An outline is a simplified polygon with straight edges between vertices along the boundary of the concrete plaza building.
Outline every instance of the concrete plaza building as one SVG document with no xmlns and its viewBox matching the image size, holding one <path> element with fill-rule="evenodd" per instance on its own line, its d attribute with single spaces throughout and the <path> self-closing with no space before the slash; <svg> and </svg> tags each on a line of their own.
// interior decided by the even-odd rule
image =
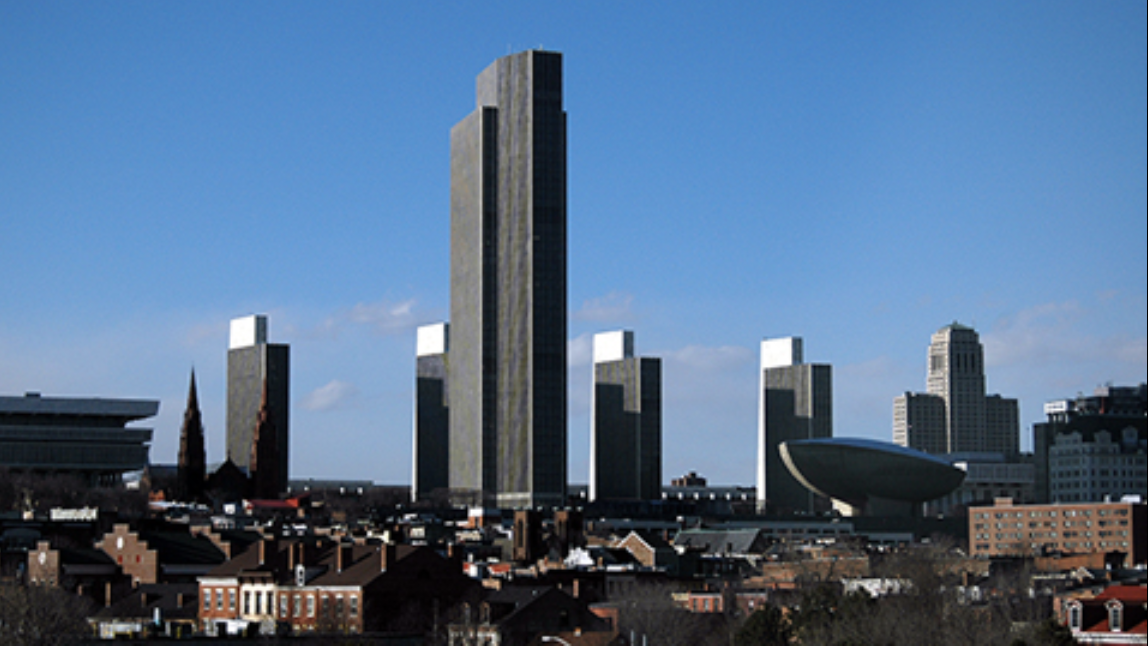
<svg viewBox="0 0 1148 646">
<path fill-rule="evenodd" d="M 287 486 L 289 459 L 289 346 L 285 344 L 270 344 L 267 340 L 267 316 L 253 315 L 231 320 L 227 367 L 227 458 L 244 471 L 250 471 L 256 423 L 259 418 L 264 389 L 266 384 L 267 409 L 275 429 L 274 445 L 278 454 L 278 467 L 279 491 L 285 491 Z"/>
<path fill-rule="evenodd" d="M 897 444 L 934 454 L 965 453 L 998 453 L 1013 461 L 1019 454 L 1019 420 L 1017 400 L 994 395 L 986 395 L 983 349 L 975 329 L 954 323 L 933 334 L 928 352 L 927 393 L 905 393 L 894 400 L 893 440 Z"/>
<path fill-rule="evenodd" d="M 449 341 L 449 325 L 443 322 L 419 327 L 417 331 L 415 401 L 414 406 L 412 479 L 411 500 L 425 499 L 437 490 L 446 490 L 449 486 L 449 413 L 447 372 Z"/>
<path fill-rule="evenodd" d="M 564 504 L 567 479 L 567 277 L 566 116 L 563 106 L 562 59 L 560 53 L 532 50 L 499 58 L 477 77 L 477 108 L 451 130 L 451 345 L 448 371 L 450 387 L 450 488 L 458 501 L 513 509 Z"/>
<path fill-rule="evenodd" d="M 661 445 L 661 359 L 634 356 L 633 331 L 615 331 L 595 335 L 593 341 L 593 372 L 589 500 L 659 500 L 662 492 Z"/>
<path fill-rule="evenodd" d="M 797 480 L 785 465 L 778 447 L 786 441 L 832 438 L 832 381 L 831 366 L 824 364 L 805 364 L 803 358 L 803 343 L 800 337 L 762 340 L 761 347 L 757 476 L 757 503 L 759 512 L 802 513 L 828 510 L 829 499 L 818 499 L 813 492 Z"/>
<path fill-rule="evenodd" d="M 44 397 L 37 393 L 29 393 L 21 397 L 0 397 L 0 466 L 16 471 L 47 473 L 67 473 L 76 475 L 93 484 L 115 483 L 125 472 L 140 470 L 148 465 L 149 446 L 153 433 L 153 429 L 126 426 L 133 422 L 152 417 L 158 412 L 160 402 L 152 400 Z"/>
</svg>

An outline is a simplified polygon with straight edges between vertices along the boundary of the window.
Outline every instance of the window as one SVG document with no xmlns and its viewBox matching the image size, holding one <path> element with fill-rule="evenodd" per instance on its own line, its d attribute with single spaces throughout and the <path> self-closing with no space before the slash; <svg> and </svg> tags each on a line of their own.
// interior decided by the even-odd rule
<svg viewBox="0 0 1148 646">
<path fill-rule="evenodd" d="M 212 596 L 211 594 L 211 590 L 204 588 L 203 609 L 204 612 L 210 611 L 211 607 L 211 600 Z"/>
<path fill-rule="evenodd" d="M 308 595 L 307 600 L 307 613 L 308 617 L 315 617 L 315 600 L 314 595 Z"/>
<path fill-rule="evenodd" d="M 231 588 L 228 592 L 229 602 L 229 610 L 234 611 L 236 610 L 236 590 Z"/>
<path fill-rule="evenodd" d="M 289 598 L 287 594 L 282 594 L 279 595 L 280 617 L 285 619 L 288 615 Z"/>
<path fill-rule="evenodd" d="M 349 598 L 349 613 L 351 617 L 357 617 L 358 613 L 358 597 L 355 595 L 350 595 Z"/>
<path fill-rule="evenodd" d="M 244 591 L 243 596 L 243 614 L 246 615 L 251 613 L 251 595 L 250 591 Z"/>
<path fill-rule="evenodd" d="M 1068 624 L 1071 631 L 1079 631 L 1081 628 L 1081 605 L 1077 602 L 1070 602 L 1068 609 L 1069 618 L 1068 619 Z"/>
<path fill-rule="evenodd" d="M 1118 632 L 1122 631 L 1122 614 L 1123 604 L 1117 600 L 1112 600 L 1107 603 L 1109 626 L 1109 630 L 1113 632 Z"/>
<path fill-rule="evenodd" d="M 216 609 L 221 612 L 223 609 L 224 598 L 223 589 L 216 589 Z"/>
<path fill-rule="evenodd" d="M 301 595 L 295 593 L 294 600 L 293 615 L 297 617 L 302 616 Z"/>
</svg>

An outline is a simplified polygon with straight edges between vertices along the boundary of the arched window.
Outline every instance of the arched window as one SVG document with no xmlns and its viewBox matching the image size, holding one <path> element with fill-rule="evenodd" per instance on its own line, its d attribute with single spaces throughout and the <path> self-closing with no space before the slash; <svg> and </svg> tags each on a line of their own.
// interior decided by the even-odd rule
<svg viewBox="0 0 1148 646">
<path fill-rule="evenodd" d="M 1108 611 L 1109 630 L 1113 632 L 1118 632 L 1122 631 L 1123 605 L 1121 601 L 1114 599 L 1106 602 L 1106 607 Z"/>
<path fill-rule="evenodd" d="M 1077 632 L 1081 630 L 1082 611 L 1080 602 L 1068 602 L 1068 626 L 1072 631 Z"/>
</svg>

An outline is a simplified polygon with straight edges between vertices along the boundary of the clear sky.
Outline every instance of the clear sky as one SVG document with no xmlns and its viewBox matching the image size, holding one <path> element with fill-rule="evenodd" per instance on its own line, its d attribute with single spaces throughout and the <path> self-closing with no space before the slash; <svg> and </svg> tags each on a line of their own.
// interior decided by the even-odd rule
<svg viewBox="0 0 1148 646">
<path fill-rule="evenodd" d="M 633 329 L 639 355 L 663 357 L 664 478 L 695 470 L 719 484 L 753 484 L 756 441 L 758 346 L 763 337 L 802 336 L 807 361 L 834 365 L 834 434 L 890 440 L 893 397 L 925 389 L 925 357 L 930 334 L 955 320 L 976 327 L 985 343 L 988 391 L 1020 399 L 1023 447 L 1045 401 L 1146 380 L 1147 27 L 1145 2 L 748 2 L 744 3 L 26 2 L 0 0 L 0 393 L 159 399 L 151 460 L 174 463 L 190 370 L 196 369 L 210 460 L 223 460 L 228 321 L 255 312 L 269 315 L 270 339 L 292 347 L 292 476 L 360 478 L 395 484 L 409 483 L 415 326 L 447 318 L 449 310 L 449 130 L 474 109 L 475 76 L 501 55 L 537 47 L 563 52 L 569 141 L 570 475 L 576 483 L 588 478 L 589 337 L 600 330 Z"/>
</svg>

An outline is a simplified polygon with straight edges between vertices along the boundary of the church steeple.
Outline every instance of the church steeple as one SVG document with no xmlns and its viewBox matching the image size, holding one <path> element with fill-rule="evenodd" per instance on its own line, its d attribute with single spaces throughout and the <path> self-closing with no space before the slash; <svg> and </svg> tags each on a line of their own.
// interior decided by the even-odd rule
<svg viewBox="0 0 1148 646">
<path fill-rule="evenodd" d="M 203 499 L 206 474 L 206 463 L 205 444 L 201 413 L 199 409 L 194 367 L 191 372 L 189 389 L 183 423 L 181 428 L 177 483 L 177 496 L 182 500 L 191 502 Z"/>
</svg>

